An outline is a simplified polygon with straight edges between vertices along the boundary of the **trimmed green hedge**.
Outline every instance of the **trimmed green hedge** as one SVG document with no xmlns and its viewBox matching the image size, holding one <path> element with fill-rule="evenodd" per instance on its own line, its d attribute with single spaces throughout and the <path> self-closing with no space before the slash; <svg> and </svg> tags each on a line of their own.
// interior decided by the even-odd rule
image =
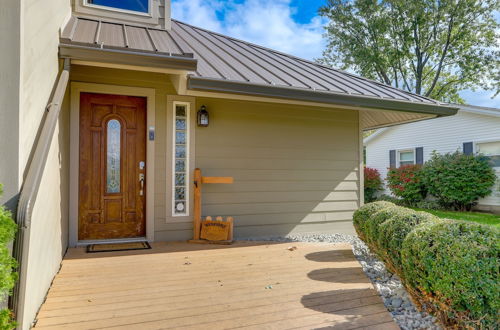
<svg viewBox="0 0 500 330">
<path fill-rule="evenodd" d="M 446 319 L 458 320 L 462 325 L 476 328 L 499 329 L 498 314 L 500 310 L 500 275 L 499 271 L 500 263 L 500 232 L 493 227 L 474 223 L 450 220 L 446 220 L 439 223 L 428 224 L 417 228 L 407 236 L 403 244 L 402 256 L 403 260 L 403 271 L 407 283 L 431 301 L 436 307 L 441 309 L 442 317 Z"/>
<path fill-rule="evenodd" d="M 364 229 L 367 240 L 372 244 L 376 244 L 377 238 L 379 235 L 379 231 L 380 225 L 384 223 L 388 220 L 394 217 L 399 215 L 403 215 L 406 209 L 401 207 L 395 206 L 389 206 L 382 209 L 372 214 L 368 221 L 365 225 Z"/>
<path fill-rule="evenodd" d="M 366 204 L 360 208 L 354 213 L 353 218 L 353 223 L 356 230 L 359 236 L 363 239 L 364 235 L 364 227 L 367 221 L 372 214 L 387 207 L 396 206 L 393 203 L 385 201 L 378 201 L 372 203 Z"/>
<path fill-rule="evenodd" d="M 393 272 L 398 274 L 414 299 L 420 304 L 430 308 L 444 325 L 462 328 L 491 329 L 500 328 L 498 317 L 500 309 L 500 231 L 494 227 L 473 223 L 442 219 L 425 212 L 418 212 L 386 202 L 374 202 L 361 207 L 354 215 L 355 227 L 359 235 Z"/>
<path fill-rule="evenodd" d="M 377 247 L 385 252 L 394 269 L 400 268 L 402 267 L 401 252 L 405 238 L 417 225 L 424 223 L 434 223 L 441 220 L 437 217 L 425 212 L 416 212 L 410 209 L 399 207 L 401 211 L 380 225 L 376 239 Z"/>
</svg>

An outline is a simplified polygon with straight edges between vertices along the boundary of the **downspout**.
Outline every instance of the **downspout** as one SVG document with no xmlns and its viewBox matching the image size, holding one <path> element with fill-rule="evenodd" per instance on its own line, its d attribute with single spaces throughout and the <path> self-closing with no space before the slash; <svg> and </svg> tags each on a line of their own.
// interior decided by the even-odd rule
<svg viewBox="0 0 500 330">
<path fill-rule="evenodd" d="M 23 323 L 24 307 L 26 299 L 26 278 L 28 271 L 28 262 L 30 235 L 33 207 L 34 207 L 52 140 L 59 116 L 61 107 L 69 80 L 70 58 L 65 58 L 62 72 L 59 76 L 55 91 L 46 108 L 46 115 L 43 121 L 40 136 L 36 142 L 33 157 L 29 165 L 26 177 L 21 190 L 18 204 L 16 221 L 18 226 L 18 231 L 15 238 L 14 243 L 13 255 L 18 264 L 18 271 L 19 277 L 10 300 L 10 306 L 13 311 L 20 328 L 27 328 Z"/>
</svg>

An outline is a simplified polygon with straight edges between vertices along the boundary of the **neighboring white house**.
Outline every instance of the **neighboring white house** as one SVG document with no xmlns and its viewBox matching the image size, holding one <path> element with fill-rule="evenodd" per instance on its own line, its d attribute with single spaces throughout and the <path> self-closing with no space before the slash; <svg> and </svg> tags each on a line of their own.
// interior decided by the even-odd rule
<svg viewBox="0 0 500 330">
<path fill-rule="evenodd" d="M 430 157 L 434 150 L 440 153 L 446 153 L 458 150 L 467 153 L 481 153 L 491 158 L 494 164 L 498 179 L 493 192 L 490 196 L 479 201 L 478 208 L 487 211 L 500 212 L 500 109 L 465 105 L 460 107 L 458 114 L 451 117 L 439 118 L 379 129 L 375 133 L 364 139 L 364 143 L 366 150 L 366 166 L 377 169 L 380 173 L 382 178 L 386 178 L 388 168 L 392 166 L 398 167 L 405 164 L 425 163 Z M 385 193 L 391 193 L 386 189 Z"/>
</svg>

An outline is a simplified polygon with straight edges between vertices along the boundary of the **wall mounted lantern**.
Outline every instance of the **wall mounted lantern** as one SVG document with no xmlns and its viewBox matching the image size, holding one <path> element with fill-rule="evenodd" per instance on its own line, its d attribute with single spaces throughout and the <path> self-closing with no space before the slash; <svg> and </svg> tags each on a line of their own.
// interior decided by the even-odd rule
<svg viewBox="0 0 500 330">
<path fill-rule="evenodd" d="M 197 114 L 197 123 L 199 127 L 207 127 L 209 124 L 209 114 L 207 110 L 205 105 L 202 105 L 200 109 Z"/>
</svg>

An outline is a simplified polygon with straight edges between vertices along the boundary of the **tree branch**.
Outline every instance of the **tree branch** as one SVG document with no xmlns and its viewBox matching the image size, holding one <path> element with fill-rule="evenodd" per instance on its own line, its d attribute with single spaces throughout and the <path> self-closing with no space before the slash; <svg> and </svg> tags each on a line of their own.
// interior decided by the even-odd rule
<svg viewBox="0 0 500 330">
<path fill-rule="evenodd" d="M 435 87 L 440 76 L 443 65 L 444 59 L 445 59 L 450 45 L 451 35 L 453 30 L 454 20 L 454 12 L 453 12 L 450 17 L 448 28 L 447 38 L 438 66 L 438 68 L 435 75 L 432 83 L 430 87 L 427 91 L 425 95 L 425 96 L 429 96 L 432 92 Z"/>
</svg>

